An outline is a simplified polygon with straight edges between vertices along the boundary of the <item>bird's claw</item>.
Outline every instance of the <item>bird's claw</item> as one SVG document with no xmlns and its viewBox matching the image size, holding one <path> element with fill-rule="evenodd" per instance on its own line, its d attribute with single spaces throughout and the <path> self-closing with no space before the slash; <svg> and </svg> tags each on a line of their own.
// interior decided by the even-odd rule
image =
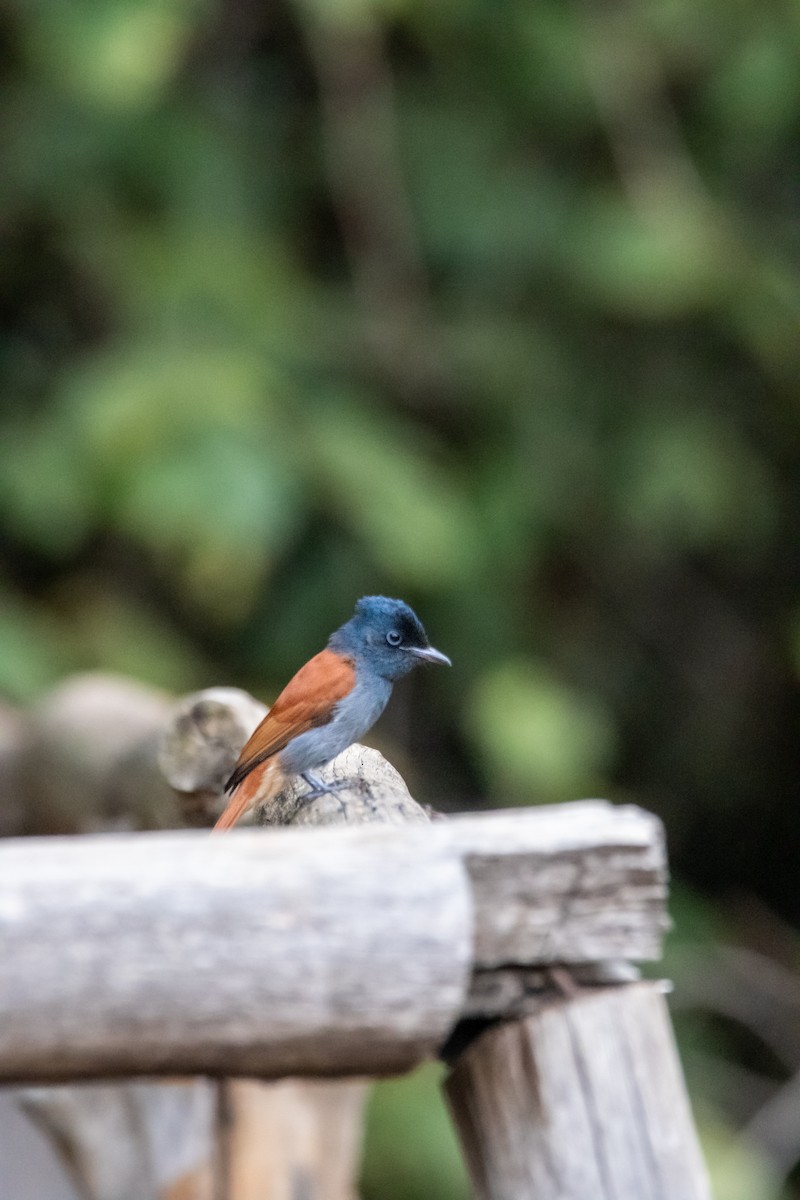
<svg viewBox="0 0 800 1200">
<path fill-rule="evenodd" d="M 332 795 L 351 786 L 350 780 L 344 779 L 337 780 L 327 783 L 310 773 L 304 772 L 301 777 L 310 789 L 301 798 L 302 802 L 310 801 L 326 795 Z"/>
</svg>

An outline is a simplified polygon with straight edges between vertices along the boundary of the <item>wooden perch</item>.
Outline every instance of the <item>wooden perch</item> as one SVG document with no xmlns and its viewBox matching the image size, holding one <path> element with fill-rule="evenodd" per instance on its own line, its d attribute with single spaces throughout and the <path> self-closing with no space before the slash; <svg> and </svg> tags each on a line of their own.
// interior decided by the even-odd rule
<svg viewBox="0 0 800 1200">
<path fill-rule="evenodd" d="M 375 1074 L 404 1069 L 433 1052 L 467 1006 L 471 971 L 509 961 L 519 966 L 654 956 L 665 924 L 663 847 L 658 821 L 640 810 L 586 802 L 549 809 L 459 818 L 426 826 L 240 832 L 215 838 L 192 832 L 13 841 L 0 845 L 0 940 L 15 968 L 0 979 L 0 1079 L 27 1080 L 126 1073 Z"/>
</svg>

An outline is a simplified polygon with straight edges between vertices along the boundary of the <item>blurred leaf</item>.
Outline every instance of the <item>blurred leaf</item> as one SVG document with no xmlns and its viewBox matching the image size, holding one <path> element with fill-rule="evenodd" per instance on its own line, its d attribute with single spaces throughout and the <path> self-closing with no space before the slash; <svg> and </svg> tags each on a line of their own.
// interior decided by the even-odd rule
<svg viewBox="0 0 800 1200">
<path fill-rule="evenodd" d="M 412 191 L 421 233 L 433 261 L 444 268 L 453 289 L 505 294 L 527 284 L 532 270 L 550 260 L 555 239 L 561 235 L 566 202 L 559 181 L 545 165 L 526 155 L 510 136 L 503 112 L 485 103 L 479 106 L 466 99 L 457 107 L 433 107 L 427 94 L 424 104 L 410 96 L 403 107 L 403 129 Z M 464 104 L 470 104 L 470 118 L 465 122 Z"/>
<path fill-rule="evenodd" d="M 785 23 L 762 15 L 749 36 L 741 39 L 719 69 L 711 78 L 705 101 L 719 135 L 734 131 L 740 155 L 745 147 L 758 156 L 771 153 L 774 142 L 782 138 L 795 120 L 800 100 L 800 78 L 796 69 L 800 43 L 800 29 L 792 37 Z"/>
<path fill-rule="evenodd" d="M 712 1194 L 722 1200 L 789 1200 L 791 1193 L 784 1190 L 781 1179 L 771 1166 L 767 1157 L 754 1145 L 748 1144 L 724 1120 L 723 1115 L 701 1106 L 697 1115 L 702 1148 L 709 1171 Z"/>
<path fill-rule="evenodd" d="M 729 544 L 757 552 L 773 532 L 778 515 L 778 506 L 772 483 L 764 466 L 745 443 L 736 439 L 727 424 L 697 412 L 665 422 L 659 413 L 635 426 L 626 446 L 625 461 L 616 478 L 621 518 L 657 544 L 673 546 L 679 543 L 696 549 L 711 544 Z"/>
<path fill-rule="evenodd" d="M 189 606 L 231 621 L 247 615 L 268 571 L 297 523 L 299 486 L 266 438 L 260 444 L 227 434 L 197 434 L 142 459 L 119 501 L 118 524 L 157 552 L 164 570 L 176 578 Z"/>
<path fill-rule="evenodd" d="M 601 194 L 580 205 L 571 231 L 564 239 L 564 264 L 578 286 L 615 312 L 654 319 L 696 313 L 724 299 L 734 285 L 742 257 L 719 214 L 698 205 L 696 199 L 686 192 L 679 177 L 666 175 L 655 185 L 646 211 L 635 209 L 619 198 Z"/>
<path fill-rule="evenodd" d="M 62 410 L 74 419 L 91 470 L 116 528 L 137 538 L 159 556 L 162 567 L 189 599 L 189 605 L 228 621 L 245 616 L 267 571 L 297 523 L 301 492 L 292 468 L 292 451 L 282 422 L 271 413 L 271 401 L 278 387 L 260 356 L 224 349 L 175 346 L 156 349 L 137 349 L 104 362 L 99 359 L 70 378 L 61 395 Z"/>
<path fill-rule="evenodd" d="M 199 431 L 246 431 L 262 427 L 276 390 L 269 369 L 260 356 L 226 347 L 180 345 L 127 347 L 103 358 L 100 354 L 66 379 L 59 401 L 65 412 L 70 413 L 98 469 L 109 481 L 125 476 L 138 461 L 164 445 L 175 445 Z"/>
<path fill-rule="evenodd" d="M 177 71 L 183 49 L 195 30 L 198 17 L 211 9 L 208 0 L 109 0 L 100 6 L 87 0 L 73 0 L 67 5 L 51 0 L 39 5 L 39 20 L 32 28 L 29 52 L 48 73 L 80 97 L 98 105 L 122 109 L 138 107 L 153 100 Z"/>
<path fill-rule="evenodd" d="M 438 1200 L 467 1200 L 470 1190 L 462 1159 L 440 1089 L 443 1067 L 429 1064 L 402 1078 L 380 1082 L 373 1089 L 367 1111 L 364 1162 L 362 1170 L 361 1192 L 365 1200 L 404 1200 L 408 1197 L 434 1197 Z"/>
<path fill-rule="evenodd" d="M 166 151 L 174 144 L 175 154 L 163 170 L 157 161 L 159 182 L 166 183 L 170 169 L 175 171 L 174 193 L 170 199 L 182 214 L 177 230 L 128 229 L 123 237 L 116 229 L 82 232 L 81 239 L 90 258 L 105 270 L 112 271 L 134 324 L 160 338 L 184 338 L 190 344 L 218 346 L 221 354 L 237 353 L 249 361 L 254 350 L 270 350 L 272 370 L 284 368 L 297 339 L 313 334 L 316 317 L 286 249 L 256 235 L 247 227 L 251 213 L 236 211 L 236 201 L 241 199 L 241 188 L 236 186 L 241 166 L 230 162 L 230 152 L 205 138 L 194 146 L 193 132 L 179 127 L 167 140 Z"/>
<path fill-rule="evenodd" d="M 33 608 L 0 583 L 0 694 L 18 701 L 31 701 L 47 686 L 51 686 L 75 664 L 66 643 L 66 638 L 51 615 Z"/>
<path fill-rule="evenodd" d="M 683 946 L 688 945 L 695 949 L 730 939 L 730 930 L 722 914 L 711 902 L 679 880 L 671 882 L 669 903 L 672 923 L 666 942 L 666 962 L 668 966 L 672 955 L 680 954 Z"/>
<path fill-rule="evenodd" d="M 535 7 L 524 5 L 514 6 L 512 21 L 503 40 L 506 51 L 503 76 L 509 75 L 517 85 L 513 98 L 515 103 L 544 129 L 549 125 L 557 124 L 561 138 L 583 132 L 594 122 L 594 100 L 587 82 L 581 30 L 572 6 L 557 4 L 540 4 Z"/>
<path fill-rule="evenodd" d="M 0 457 L 0 508 L 6 512 L 9 525 L 17 537 L 47 554 L 60 555 L 76 548 L 89 531 L 91 518 L 91 489 L 88 483 L 82 449 L 65 420 L 60 427 L 41 421 L 5 426 Z"/>
<path fill-rule="evenodd" d="M 370 410 L 368 406 L 331 399 L 315 410 L 307 431 L 308 459 L 305 467 L 310 479 L 347 523 L 369 542 L 371 551 L 389 577 L 400 580 L 407 586 L 441 586 L 464 578 L 475 550 L 474 522 L 463 491 L 441 465 L 437 466 L 427 444 L 412 427 Z"/>
<path fill-rule="evenodd" d="M 504 799 L 527 803 L 574 799 L 602 792 L 615 741 L 613 722 L 609 714 L 591 698 L 560 682 L 546 669 L 532 661 L 517 661 L 502 665 L 484 674 L 473 691 L 470 706 L 470 730 L 485 754 L 493 792 Z"/>
<path fill-rule="evenodd" d="M 99 668 L 129 676 L 167 690 L 188 691 L 200 686 L 202 679 L 200 662 L 196 651 L 175 626 L 132 596 L 109 588 L 107 581 L 98 575 L 89 573 L 74 576 L 57 591 L 58 608 L 68 621 L 82 668 Z"/>
</svg>

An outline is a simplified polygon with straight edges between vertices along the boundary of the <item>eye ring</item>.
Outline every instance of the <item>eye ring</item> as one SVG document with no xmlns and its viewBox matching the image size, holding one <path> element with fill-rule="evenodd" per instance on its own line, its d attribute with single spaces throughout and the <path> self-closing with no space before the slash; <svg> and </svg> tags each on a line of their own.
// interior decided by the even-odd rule
<svg viewBox="0 0 800 1200">
<path fill-rule="evenodd" d="M 389 645 L 396 648 L 402 643 L 402 636 L 400 632 L 396 630 L 390 630 L 386 635 L 386 640 Z"/>
</svg>

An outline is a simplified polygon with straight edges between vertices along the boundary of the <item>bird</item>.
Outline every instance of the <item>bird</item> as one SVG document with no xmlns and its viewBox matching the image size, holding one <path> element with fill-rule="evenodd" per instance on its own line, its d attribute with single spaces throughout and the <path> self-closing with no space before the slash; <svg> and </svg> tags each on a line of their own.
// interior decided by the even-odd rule
<svg viewBox="0 0 800 1200">
<path fill-rule="evenodd" d="M 229 830 L 256 805 L 277 796 L 291 777 L 300 776 L 309 787 L 301 799 L 307 801 L 347 786 L 347 780 L 326 785 L 315 773 L 372 728 L 386 706 L 396 682 L 421 663 L 452 665 L 448 657 L 431 646 L 424 628 L 414 611 L 404 601 L 381 596 L 365 596 L 357 601 L 352 617 L 331 635 L 326 646 L 297 671 L 244 746 L 224 789 L 231 799 L 214 826 L 214 831 Z"/>
</svg>

